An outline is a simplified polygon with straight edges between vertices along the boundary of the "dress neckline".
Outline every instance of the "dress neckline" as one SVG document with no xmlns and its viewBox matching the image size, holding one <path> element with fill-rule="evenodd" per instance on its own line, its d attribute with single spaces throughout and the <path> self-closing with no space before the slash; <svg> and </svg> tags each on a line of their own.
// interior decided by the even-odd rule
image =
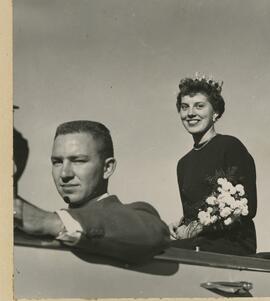
<svg viewBox="0 0 270 301">
<path fill-rule="evenodd" d="M 206 147 L 206 145 L 208 145 L 213 139 L 219 135 L 221 134 L 216 134 L 209 139 L 202 143 L 198 144 L 199 145 L 194 144 L 193 149 L 194 151 L 198 151 Z"/>
</svg>

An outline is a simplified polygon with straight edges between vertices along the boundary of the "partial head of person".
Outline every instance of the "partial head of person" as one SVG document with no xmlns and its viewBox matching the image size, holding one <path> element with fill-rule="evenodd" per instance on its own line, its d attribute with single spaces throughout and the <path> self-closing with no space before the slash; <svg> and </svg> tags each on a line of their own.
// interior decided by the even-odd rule
<svg viewBox="0 0 270 301">
<path fill-rule="evenodd" d="M 29 149 L 28 142 L 19 131 L 15 128 L 13 128 L 13 176 L 14 190 L 14 194 L 17 195 L 18 185 L 19 180 L 21 177 L 25 169 L 28 159 L 29 153 Z"/>
<path fill-rule="evenodd" d="M 59 193 L 66 202 L 72 207 L 78 207 L 107 192 L 108 180 L 115 170 L 116 164 L 114 157 L 113 144 L 109 129 L 99 122 L 84 120 L 77 120 L 64 123 L 58 126 L 55 134 L 51 158 L 52 166 L 52 173 L 55 184 Z"/>
<path fill-rule="evenodd" d="M 195 78 L 185 78 L 180 81 L 179 87 L 180 91 L 177 97 L 176 106 L 184 126 L 188 132 L 193 135 L 206 133 L 222 115 L 225 109 L 225 103 L 223 98 L 221 95 L 222 86 L 223 82 L 220 83 L 215 81 L 204 76 L 200 77 L 197 74 Z"/>
<path fill-rule="evenodd" d="M 13 177 L 14 195 L 17 195 L 18 186 L 18 182 L 22 175 L 25 169 L 29 155 L 29 148 L 27 139 L 25 139 L 21 133 L 15 128 L 13 128 Z M 15 112 L 15 110 L 19 109 L 19 106 L 13 105 L 13 112 Z"/>
</svg>

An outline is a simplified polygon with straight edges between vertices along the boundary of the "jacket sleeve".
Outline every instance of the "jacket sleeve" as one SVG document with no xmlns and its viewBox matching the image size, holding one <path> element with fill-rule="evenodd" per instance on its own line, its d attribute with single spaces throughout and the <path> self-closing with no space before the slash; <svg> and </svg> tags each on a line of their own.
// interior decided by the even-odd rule
<svg viewBox="0 0 270 301">
<path fill-rule="evenodd" d="M 82 208 L 78 209 L 69 209 L 68 211 L 81 225 L 83 229 L 83 233 L 80 240 L 76 246 L 79 249 L 90 253 L 108 256 L 126 262 L 138 262 L 146 260 L 159 253 L 167 247 L 169 243 L 169 233 L 167 225 L 161 220 L 156 210 L 149 204 L 141 202 L 126 205 L 120 203 L 114 203 L 108 206 L 101 206 L 97 204 L 86 210 Z"/>
</svg>

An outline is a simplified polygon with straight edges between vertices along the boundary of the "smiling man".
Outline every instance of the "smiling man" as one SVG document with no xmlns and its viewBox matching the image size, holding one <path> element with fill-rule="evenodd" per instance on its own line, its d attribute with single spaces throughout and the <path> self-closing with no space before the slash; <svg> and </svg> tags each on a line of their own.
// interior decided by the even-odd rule
<svg viewBox="0 0 270 301">
<path fill-rule="evenodd" d="M 108 195 L 108 180 L 115 170 L 116 164 L 110 132 L 102 123 L 82 120 L 63 123 L 57 128 L 54 140 L 51 159 L 52 163 L 52 173 L 57 190 L 65 202 L 69 204 L 68 209 L 62 209 L 55 212 L 49 212 L 38 208 L 18 197 L 14 201 L 14 211 L 16 220 L 22 220 L 18 227 L 25 232 L 34 235 L 50 235 L 62 243 L 87 252 L 112 257 L 127 262 L 133 262 L 149 258 L 163 250 L 169 244 L 169 232 L 167 226 L 160 218 L 156 210 L 150 205 L 144 202 L 139 202 L 123 205 L 115 195 Z"/>
</svg>

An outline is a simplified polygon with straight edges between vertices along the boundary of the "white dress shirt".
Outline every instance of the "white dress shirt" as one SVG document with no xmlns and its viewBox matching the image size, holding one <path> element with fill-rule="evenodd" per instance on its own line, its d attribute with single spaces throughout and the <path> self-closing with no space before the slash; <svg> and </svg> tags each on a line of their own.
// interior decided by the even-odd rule
<svg viewBox="0 0 270 301">
<path fill-rule="evenodd" d="M 57 235 L 56 239 L 62 241 L 64 244 L 72 246 L 77 244 L 79 241 L 81 237 L 83 230 L 79 222 L 74 219 L 68 212 L 66 209 L 61 209 L 56 211 L 56 213 L 59 217 L 63 224 L 65 228 L 63 231 L 59 232 L 58 237 Z M 104 194 L 91 200 L 91 202 L 97 202 L 106 197 L 110 195 L 108 193 L 104 193 Z"/>
</svg>

